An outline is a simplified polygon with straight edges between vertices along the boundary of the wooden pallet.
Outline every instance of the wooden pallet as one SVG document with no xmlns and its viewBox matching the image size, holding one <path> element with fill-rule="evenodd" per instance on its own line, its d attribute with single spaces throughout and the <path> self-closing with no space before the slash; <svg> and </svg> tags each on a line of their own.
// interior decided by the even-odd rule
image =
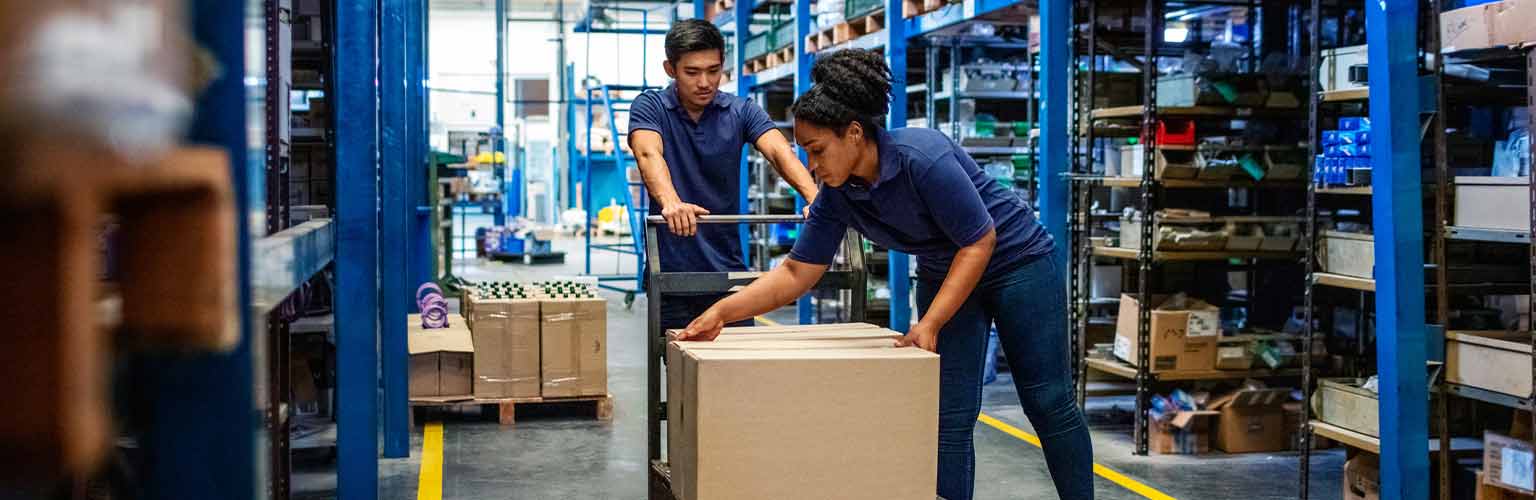
<svg viewBox="0 0 1536 500">
<path fill-rule="evenodd" d="M 551 398 L 536 397 L 514 398 L 412 398 L 409 403 L 412 408 L 412 426 L 418 424 L 415 408 L 452 408 L 466 406 L 496 406 L 499 424 L 509 426 L 514 425 L 517 406 L 567 405 L 592 405 L 596 419 L 602 421 L 611 421 L 613 416 L 613 395 L 607 394 L 599 396 L 586 396 Z"/>
<path fill-rule="evenodd" d="M 878 10 L 865 16 L 839 24 L 833 27 L 833 44 L 841 44 L 863 36 L 878 32 L 884 29 L 885 14 L 883 10 Z"/>
<path fill-rule="evenodd" d="M 950 4 L 944 0 L 904 0 L 903 13 L 903 18 L 911 18 L 937 10 Z"/>
<path fill-rule="evenodd" d="M 795 59 L 795 50 L 793 46 L 783 48 L 747 61 L 743 66 L 743 70 L 744 74 L 756 74 L 781 65 L 792 63 Z"/>
</svg>

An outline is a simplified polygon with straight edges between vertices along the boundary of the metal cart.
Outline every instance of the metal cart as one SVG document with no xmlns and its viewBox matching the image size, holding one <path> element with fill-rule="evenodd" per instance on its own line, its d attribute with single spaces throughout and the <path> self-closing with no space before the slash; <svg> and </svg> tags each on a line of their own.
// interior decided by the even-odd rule
<svg viewBox="0 0 1536 500">
<path fill-rule="evenodd" d="M 666 416 L 666 403 L 662 401 L 663 361 L 665 350 L 665 337 L 661 325 L 661 298 L 663 293 L 715 293 L 732 291 L 748 284 L 761 275 L 760 271 L 736 272 L 661 272 L 657 242 L 658 226 L 665 226 L 664 218 L 657 216 L 647 216 L 645 223 L 646 258 L 648 266 L 646 293 L 648 313 L 647 406 L 648 453 L 650 470 L 648 482 L 651 500 L 672 500 L 670 466 L 662 458 L 662 421 Z M 851 291 L 848 310 L 850 322 L 864 321 L 867 279 L 862 248 L 862 236 L 850 229 L 844 238 L 842 254 L 846 262 L 829 269 L 817 283 L 816 288 L 837 288 Z M 699 224 L 735 224 L 762 225 L 780 223 L 801 223 L 805 220 L 797 215 L 706 215 L 699 218 Z"/>
</svg>

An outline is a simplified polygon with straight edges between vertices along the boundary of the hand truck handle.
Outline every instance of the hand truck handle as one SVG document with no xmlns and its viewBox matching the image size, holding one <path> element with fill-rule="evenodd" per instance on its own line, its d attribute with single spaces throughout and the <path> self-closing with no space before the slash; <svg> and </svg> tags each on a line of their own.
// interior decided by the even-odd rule
<svg viewBox="0 0 1536 500">
<path fill-rule="evenodd" d="M 701 215 L 697 217 L 697 222 L 701 224 L 745 224 L 756 225 L 780 223 L 805 223 L 805 218 L 799 215 L 767 215 L 745 214 L 743 215 Z M 665 225 L 665 219 L 658 215 L 650 215 L 645 218 L 648 225 Z"/>
</svg>

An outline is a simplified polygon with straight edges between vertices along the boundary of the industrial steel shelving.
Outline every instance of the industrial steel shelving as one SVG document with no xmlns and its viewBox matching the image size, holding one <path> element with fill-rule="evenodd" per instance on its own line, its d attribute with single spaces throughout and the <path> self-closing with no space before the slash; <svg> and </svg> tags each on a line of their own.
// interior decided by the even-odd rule
<svg viewBox="0 0 1536 500">
<path fill-rule="evenodd" d="M 1157 291 L 1153 269 L 1165 261 L 1206 261 L 1220 266 L 1238 261 L 1249 268 L 1267 262 L 1293 263 L 1301 257 L 1293 252 L 1166 252 L 1153 250 L 1154 215 L 1168 204 L 1171 190 L 1243 190 L 1255 199 L 1264 191 L 1280 196 L 1294 195 L 1303 187 L 1299 182 L 1164 181 L 1156 176 L 1156 132 L 1159 118 L 1278 120 L 1300 119 L 1301 110 L 1221 106 L 1157 107 L 1157 66 L 1141 60 L 1141 105 L 1095 108 L 1095 78 L 1108 57 L 1123 59 L 1152 55 L 1154 59 L 1181 55 L 1172 48 L 1188 48 L 1186 43 L 1165 43 L 1162 36 L 1164 11 L 1174 7 L 1150 0 L 1137 11 L 1133 2 L 1081 0 L 1074 3 L 1075 12 L 1088 14 L 1076 21 L 1080 35 L 1074 38 L 1074 75 L 1072 119 L 1072 166 L 1070 204 L 1071 337 L 1079 402 L 1086 402 L 1088 369 L 1135 380 L 1136 396 L 1133 437 L 1135 454 L 1145 455 L 1149 450 L 1150 399 L 1155 384 L 1183 379 L 1240 379 L 1248 377 L 1292 377 L 1299 374 L 1297 370 L 1215 372 L 1194 374 L 1150 372 L 1151 294 Z M 1131 292 L 1143 304 L 1137 321 L 1138 349 L 1135 366 L 1112 361 L 1088 360 L 1086 336 L 1090 326 L 1092 270 L 1096 258 L 1113 258 L 1116 265 L 1134 265 L 1135 288 Z M 1094 214 L 1088 214 L 1094 189 L 1137 189 L 1136 206 L 1141 212 L 1140 234 L 1120 236 L 1139 238 L 1139 250 L 1091 246 Z M 1104 136 L 1123 136 L 1128 132 L 1141 140 L 1145 168 L 1139 178 L 1104 177 L 1093 173 L 1095 139 Z M 1144 28 L 1122 32 L 1099 29 L 1100 7 L 1115 6 L 1131 17 L 1139 13 L 1146 23 Z M 1257 7 L 1278 5 L 1282 2 L 1184 2 L 1179 7 L 1207 3 L 1247 8 L 1250 17 Z M 1248 70 L 1256 70 L 1255 43 L 1250 37 Z M 1136 127 L 1106 126 L 1116 120 L 1138 120 Z M 1129 18 L 1121 20 L 1122 27 L 1131 25 Z M 1129 44 L 1139 42 L 1139 49 Z"/>
</svg>

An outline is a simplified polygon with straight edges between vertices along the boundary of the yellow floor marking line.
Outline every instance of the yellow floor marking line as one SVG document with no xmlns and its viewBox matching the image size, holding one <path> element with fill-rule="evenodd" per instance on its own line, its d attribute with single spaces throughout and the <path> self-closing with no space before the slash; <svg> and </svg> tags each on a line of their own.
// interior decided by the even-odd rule
<svg viewBox="0 0 1536 500">
<path fill-rule="evenodd" d="M 755 320 L 768 326 L 780 326 L 782 325 L 778 322 L 770 319 L 764 316 L 756 316 Z"/>
<path fill-rule="evenodd" d="M 425 425 L 423 433 L 423 444 L 419 476 L 417 500 L 442 500 L 443 452 L 443 426 L 441 422 L 431 422 Z"/>
<path fill-rule="evenodd" d="M 1092 466 L 1095 474 L 1146 498 L 1154 500 L 1177 500 L 1172 497 L 1153 488 L 1100 464 L 1096 463 Z M 986 414 L 980 414 L 978 421 L 1037 447 L 1042 447 L 1038 437 Z"/>
</svg>

